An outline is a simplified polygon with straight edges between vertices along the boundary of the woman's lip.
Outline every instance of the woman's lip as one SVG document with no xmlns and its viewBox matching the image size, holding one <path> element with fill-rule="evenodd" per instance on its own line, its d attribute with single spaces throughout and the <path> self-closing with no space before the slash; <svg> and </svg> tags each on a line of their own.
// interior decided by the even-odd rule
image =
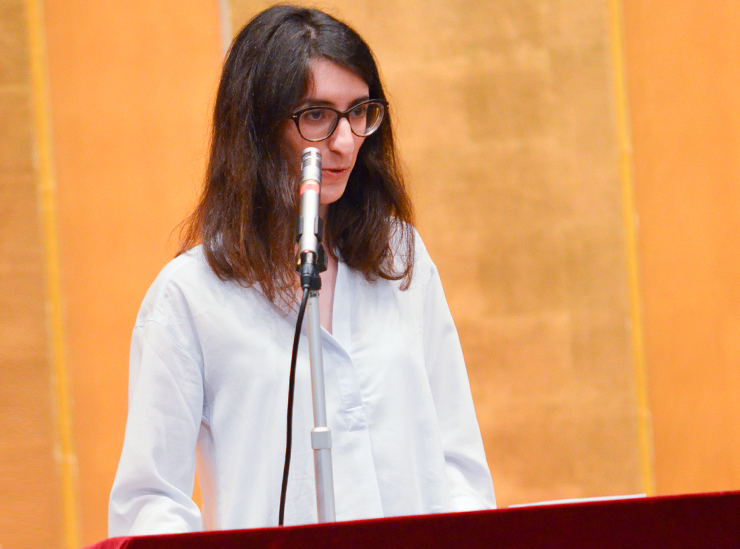
<svg viewBox="0 0 740 549">
<path fill-rule="evenodd" d="M 345 174 L 350 169 L 348 168 L 324 168 L 323 167 L 322 172 L 327 175 L 340 176 Z"/>
</svg>

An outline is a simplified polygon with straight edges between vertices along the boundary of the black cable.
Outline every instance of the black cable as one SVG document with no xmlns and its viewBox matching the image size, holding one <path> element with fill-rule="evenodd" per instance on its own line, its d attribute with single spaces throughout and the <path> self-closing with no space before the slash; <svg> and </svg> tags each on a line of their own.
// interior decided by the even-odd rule
<svg viewBox="0 0 740 549">
<path fill-rule="evenodd" d="M 297 361 L 297 355 L 302 323 L 305 312 L 309 292 L 308 288 L 304 288 L 301 302 L 296 323 L 296 327 L 293 346 L 290 372 L 287 413 L 286 446 L 284 469 L 282 483 L 279 512 L 279 526 L 283 526 L 284 520 L 285 503 L 286 497 L 292 445 L 292 422 L 296 367 Z"/>
</svg>

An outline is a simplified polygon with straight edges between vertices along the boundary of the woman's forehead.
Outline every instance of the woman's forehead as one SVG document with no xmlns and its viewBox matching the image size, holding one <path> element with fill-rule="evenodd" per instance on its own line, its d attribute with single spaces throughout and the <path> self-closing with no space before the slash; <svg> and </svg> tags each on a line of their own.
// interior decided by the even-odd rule
<svg viewBox="0 0 740 549">
<path fill-rule="evenodd" d="M 309 69 L 309 79 L 307 93 L 302 102 L 308 102 L 338 107 L 349 105 L 360 100 L 369 98 L 369 88 L 367 83 L 356 73 L 345 67 L 325 58 L 318 58 L 310 60 Z"/>
</svg>

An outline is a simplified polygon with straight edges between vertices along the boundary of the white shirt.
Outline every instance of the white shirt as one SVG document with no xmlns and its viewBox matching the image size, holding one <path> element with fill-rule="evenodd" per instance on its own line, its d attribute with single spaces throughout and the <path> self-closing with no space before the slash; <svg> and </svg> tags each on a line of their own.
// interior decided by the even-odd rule
<svg viewBox="0 0 740 549">
<path fill-rule="evenodd" d="M 131 350 L 128 417 L 124 445 L 109 505 L 109 536 L 117 536 L 277 526 L 285 447 L 287 391 L 296 316 L 271 303 L 260 291 L 216 278 L 198 247 L 168 263 L 144 298 L 134 329 Z M 333 333 L 321 332 L 325 378 L 328 424 L 332 434 L 332 457 L 337 520 L 495 508 L 495 498 L 473 405 L 459 340 L 443 292 L 437 271 L 417 235 L 415 273 L 408 291 L 400 291 L 400 283 L 381 279 L 371 282 L 339 261 L 333 305 Z M 286 502 L 285 525 L 318 521 L 310 433 L 313 426 L 306 320 L 299 348 L 294 406 L 292 458 Z M 191 498 L 197 457 L 199 478 L 203 495 L 203 517 Z"/>
</svg>

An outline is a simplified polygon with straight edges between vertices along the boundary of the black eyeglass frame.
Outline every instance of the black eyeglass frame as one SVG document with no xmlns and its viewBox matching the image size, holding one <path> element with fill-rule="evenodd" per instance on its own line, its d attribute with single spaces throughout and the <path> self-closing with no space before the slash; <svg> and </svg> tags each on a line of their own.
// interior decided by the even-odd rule
<svg viewBox="0 0 740 549">
<path fill-rule="evenodd" d="M 381 99 L 368 99 L 352 106 L 343 112 L 328 106 L 318 105 L 305 107 L 294 112 L 290 117 L 294 122 L 299 133 L 304 140 L 311 142 L 319 142 L 331 137 L 336 130 L 342 118 L 347 118 L 351 130 L 353 134 L 359 137 L 367 137 L 377 131 L 380 127 L 385 117 L 388 107 L 388 101 Z M 310 139 L 305 137 L 300 130 L 299 121 L 301 115 L 305 112 L 316 109 L 322 109 L 332 111 L 337 115 L 334 125 L 329 132 L 327 136 L 319 139 Z M 370 103 L 376 103 L 381 105 L 383 109 L 380 123 L 370 132 L 364 135 L 357 134 L 352 127 L 349 115 L 354 109 Z"/>
</svg>

